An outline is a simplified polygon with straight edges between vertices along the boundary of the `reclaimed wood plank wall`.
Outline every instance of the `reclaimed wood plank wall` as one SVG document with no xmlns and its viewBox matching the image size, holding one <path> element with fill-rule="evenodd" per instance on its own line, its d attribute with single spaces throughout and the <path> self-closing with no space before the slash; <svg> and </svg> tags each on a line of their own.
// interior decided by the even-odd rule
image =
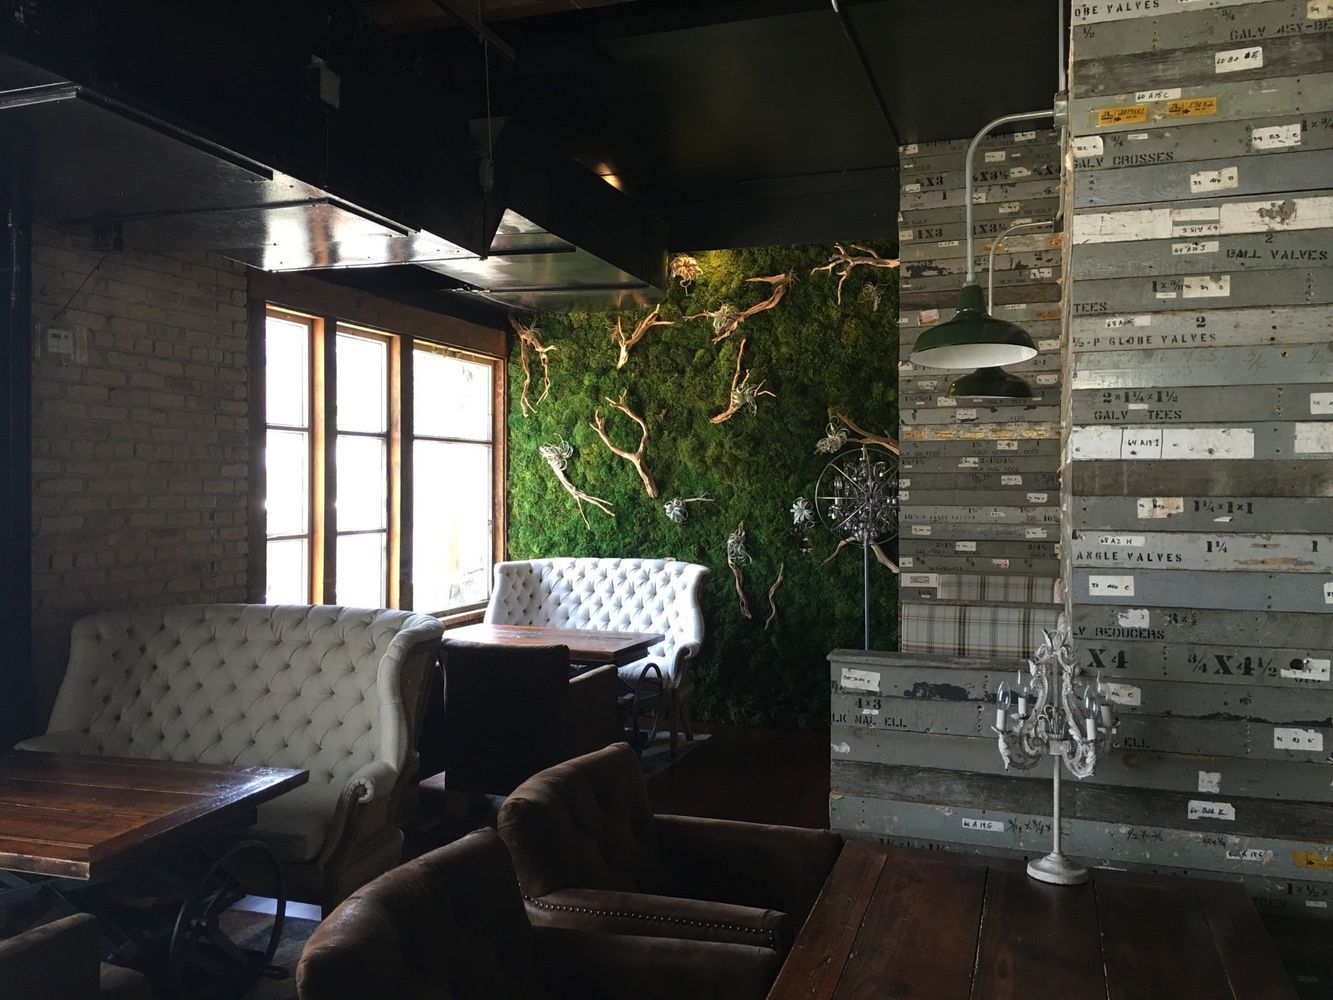
<svg viewBox="0 0 1333 1000">
<path fill-rule="evenodd" d="M 1031 239 L 996 257 L 1007 270 L 1046 268 L 1067 278 L 1064 327 L 1047 317 L 1056 298 L 1021 297 L 1030 283 L 997 280 L 997 300 L 1024 304 L 1004 317 L 1026 323 L 1045 349 L 1024 373 L 1055 393 L 1028 412 L 963 422 L 938 415 L 949 375 L 903 368 L 904 571 L 902 653 L 838 652 L 831 658 L 833 697 L 831 826 L 849 835 L 982 853 L 1041 854 L 1051 836 L 1049 768 L 1004 774 L 991 730 L 995 689 L 1035 646 L 988 648 L 983 627 L 960 640 L 958 629 L 908 630 L 916 606 L 1034 596 L 1029 586 L 984 580 L 1064 580 L 1079 662 L 1104 678 L 1121 719 L 1115 750 L 1088 780 L 1066 783 L 1064 845 L 1073 855 L 1120 868 L 1179 871 L 1242 881 L 1265 909 L 1333 916 L 1333 260 L 1333 0 L 1101 0 L 1073 4 L 1066 244 L 1057 260 Z M 962 233 L 958 220 L 914 219 L 904 186 L 903 341 L 953 299 L 961 270 L 942 251 Z M 1031 525 L 1061 540 L 1059 553 L 1009 550 Z M 1049 494 L 1042 505 L 1016 503 L 1001 476 L 1023 475 L 1022 490 Z M 947 273 L 955 282 L 933 301 L 909 283 Z M 991 239 L 990 218 L 978 215 L 978 242 Z M 1016 461 L 990 473 L 996 454 Z M 967 561 L 947 547 L 967 541 Z M 1044 209 L 1052 200 L 1024 189 Z"/>
<path fill-rule="evenodd" d="M 974 159 L 974 267 L 985 288 L 989 253 L 994 245 L 994 290 L 997 315 L 1025 326 L 1039 342 L 1041 354 L 1013 370 L 1029 381 L 1036 397 L 1028 401 L 982 401 L 948 396 L 949 383 L 961 373 L 913 365 L 908 358 L 920 332 L 952 316 L 967 267 L 964 226 L 966 139 L 901 147 L 900 307 L 901 511 L 900 646 L 905 651 L 949 653 L 960 656 L 1022 656 L 1056 619 L 1060 489 L 1059 478 L 1062 236 L 1053 235 L 1053 224 L 1003 235 L 1015 223 L 1053 223 L 1060 200 L 1060 152 L 1057 132 L 1039 129 L 986 139 Z"/>
</svg>

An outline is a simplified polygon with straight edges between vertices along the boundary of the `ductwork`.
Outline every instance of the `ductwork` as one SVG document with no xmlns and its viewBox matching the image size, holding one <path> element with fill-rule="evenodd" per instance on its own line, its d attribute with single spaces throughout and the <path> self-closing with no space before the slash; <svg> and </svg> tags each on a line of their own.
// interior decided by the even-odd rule
<svg viewBox="0 0 1333 1000">
<path fill-rule="evenodd" d="M 156 0 L 61 2 L 54 0 L 0 0 L 0 141 L 27 159 L 33 179 L 34 212 L 43 220 L 90 233 L 104 245 L 163 251 L 210 250 L 270 271 L 419 265 L 438 277 L 438 287 L 501 305 L 529 308 L 612 308 L 659 299 L 665 290 L 665 224 L 579 165 L 546 154 L 536 139 L 511 120 L 493 134 L 494 186 L 484 193 L 467 121 L 439 109 L 430 79 L 372 29 L 349 13 L 330 15 L 326 5 L 235 0 L 225 5 L 184 5 Z"/>
</svg>

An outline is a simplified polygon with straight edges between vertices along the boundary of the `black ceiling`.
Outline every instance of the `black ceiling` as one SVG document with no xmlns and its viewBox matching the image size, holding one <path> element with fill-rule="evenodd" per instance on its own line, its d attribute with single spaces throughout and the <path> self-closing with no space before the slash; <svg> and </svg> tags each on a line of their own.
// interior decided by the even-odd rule
<svg viewBox="0 0 1333 1000">
<path fill-rule="evenodd" d="M 951 3 L 916 0 L 841 0 L 841 17 L 832 0 L 641 0 L 587 10 L 498 22 L 491 27 L 516 53 L 512 62 L 495 52 L 489 55 L 490 109 L 493 115 L 513 115 L 544 131 L 551 145 L 601 173 L 614 172 L 629 195 L 667 220 L 675 249 L 896 236 L 898 144 L 967 137 L 999 114 L 1050 107 L 1057 81 L 1057 0 Z M 465 28 L 427 28 L 405 38 L 446 67 L 454 97 L 473 118 L 487 115 L 486 72 L 481 45 Z M 868 77 L 858 60 L 858 47 L 865 53 Z"/>
</svg>

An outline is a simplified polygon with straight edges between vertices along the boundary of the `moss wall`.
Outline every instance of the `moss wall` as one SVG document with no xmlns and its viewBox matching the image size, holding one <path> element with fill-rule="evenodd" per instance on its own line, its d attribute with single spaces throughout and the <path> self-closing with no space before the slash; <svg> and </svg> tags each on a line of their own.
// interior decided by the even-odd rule
<svg viewBox="0 0 1333 1000">
<path fill-rule="evenodd" d="M 827 261 L 832 247 L 810 246 L 695 253 L 702 272 L 687 291 L 674 282 L 661 314 L 671 320 L 731 303 L 743 309 L 768 297 L 769 285 L 744 282 L 748 277 L 793 271 L 797 280 L 777 307 L 752 317 L 729 339 L 714 346 L 712 324 L 707 317 L 650 330 L 618 372 L 611 314 L 541 314 L 536 321 L 543 342 L 556 348 L 550 355 L 551 394 L 527 417 L 518 406 L 523 377 L 516 347 L 511 360 L 509 557 L 576 556 L 672 557 L 711 566 L 704 602 L 707 635 L 696 669 L 695 718 L 768 726 L 822 728 L 828 721 L 827 652 L 836 647 L 860 647 L 862 640 L 862 569 L 859 549 L 849 546 L 828 566 L 820 566 L 837 541 L 818 523 L 810 531 L 814 549 L 804 556 L 792 530 L 791 505 L 798 496 L 810 497 L 829 456 L 814 452 L 832 410 L 842 410 L 865 429 L 897 435 L 897 272 L 862 267 L 847 280 L 841 306 L 835 302 L 836 278 L 810 269 Z M 632 465 L 608 451 L 589 422 L 600 404 L 612 439 L 631 451 L 638 442 L 638 428 L 603 402 L 624 392 L 651 428 L 646 463 L 662 494 L 650 501 Z M 897 579 L 871 560 L 872 646 L 897 648 Z M 615 519 L 587 507 L 587 526 L 537 450 L 562 438 L 575 447 L 566 472 L 575 485 L 615 504 Z M 745 366 L 777 394 L 720 425 L 709 422 L 727 403 L 738 347 L 745 338 Z M 742 618 L 726 561 L 726 538 L 743 519 L 753 563 L 746 568 L 746 589 L 754 619 Z M 708 494 L 716 502 L 690 504 L 685 524 L 670 522 L 661 507 L 668 498 Z M 776 597 L 780 616 L 767 630 L 768 588 L 785 562 L 785 580 Z M 532 400 L 541 394 L 541 372 L 534 358 Z M 864 288 L 869 283 L 882 292 L 878 310 Z M 645 314 L 624 317 L 627 332 Z"/>
</svg>

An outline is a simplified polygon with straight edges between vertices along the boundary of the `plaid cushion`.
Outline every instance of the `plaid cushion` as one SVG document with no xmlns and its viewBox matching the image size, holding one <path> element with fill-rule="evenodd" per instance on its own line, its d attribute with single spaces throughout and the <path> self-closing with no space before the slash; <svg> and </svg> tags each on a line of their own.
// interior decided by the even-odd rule
<svg viewBox="0 0 1333 1000">
<path fill-rule="evenodd" d="M 1037 576 L 962 574 L 920 574 L 903 572 L 900 585 L 903 591 L 928 590 L 933 594 L 933 599 L 944 601 L 986 602 L 1009 604 L 1039 604 L 1054 603 L 1057 579 Z M 915 576 L 929 576 L 938 583 L 934 588 L 913 586 L 911 578 Z"/>
<path fill-rule="evenodd" d="M 1029 657 L 1043 642 L 1042 630 L 1054 628 L 1060 609 L 1059 605 L 1041 606 L 983 606 L 939 603 L 917 604 L 904 603 L 900 610 L 900 649 L 904 652 L 925 652 L 964 657 Z"/>
</svg>

